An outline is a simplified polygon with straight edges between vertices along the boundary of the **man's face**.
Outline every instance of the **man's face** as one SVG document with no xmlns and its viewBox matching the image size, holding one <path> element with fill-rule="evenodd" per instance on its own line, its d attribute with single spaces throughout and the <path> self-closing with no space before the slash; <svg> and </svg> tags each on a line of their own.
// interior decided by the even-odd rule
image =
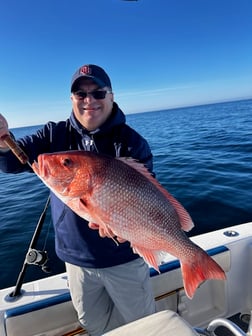
<svg viewBox="0 0 252 336">
<path fill-rule="evenodd" d="M 92 131 L 100 127 L 107 119 L 110 115 L 112 111 L 113 103 L 113 95 L 109 88 L 99 88 L 97 84 L 90 80 L 85 79 L 80 81 L 80 82 L 74 93 L 72 93 L 71 97 L 73 110 L 74 114 L 77 119 L 87 130 Z M 98 99 L 94 98 L 90 92 L 97 91 L 110 91 L 103 94 L 105 95 L 103 99 Z M 83 92 L 88 93 L 84 99 L 81 96 Z"/>
</svg>

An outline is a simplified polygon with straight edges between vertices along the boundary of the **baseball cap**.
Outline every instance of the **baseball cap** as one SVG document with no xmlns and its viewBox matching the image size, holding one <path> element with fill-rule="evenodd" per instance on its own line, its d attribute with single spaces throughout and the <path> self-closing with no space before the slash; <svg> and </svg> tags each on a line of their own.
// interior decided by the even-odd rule
<svg viewBox="0 0 252 336">
<path fill-rule="evenodd" d="M 74 74 L 72 78 L 71 85 L 71 92 L 75 91 L 76 85 L 77 85 L 79 80 L 85 78 L 90 79 L 96 83 L 101 88 L 106 86 L 107 87 L 112 88 L 111 82 L 109 77 L 104 70 L 100 67 L 96 65 L 91 64 L 87 64 L 80 67 Z"/>
</svg>

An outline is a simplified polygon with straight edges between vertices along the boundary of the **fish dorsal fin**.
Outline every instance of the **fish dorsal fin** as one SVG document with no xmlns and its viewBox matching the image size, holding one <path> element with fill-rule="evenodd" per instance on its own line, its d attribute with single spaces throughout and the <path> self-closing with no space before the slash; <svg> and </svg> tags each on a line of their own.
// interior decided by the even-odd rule
<svg viewBox="0 0 252 336">
<path fill-rule="evenodd" d="M 143 164 L 132 158 L 124 157 L 122 157 L 116 158 L 121 161 L 130 166 L 146 177 L 150 182 L 154 184 L 159 191 L 165 196 L 172 205 L 174 208 L 179 218 L 181 226 L 182 229 L 187 232 L 191 230 L 194 226 L 193 222 L 190 216 L 183 206 L 165 189 L 161 185 L 151 174 L 148 170 Z"/>
</svg>

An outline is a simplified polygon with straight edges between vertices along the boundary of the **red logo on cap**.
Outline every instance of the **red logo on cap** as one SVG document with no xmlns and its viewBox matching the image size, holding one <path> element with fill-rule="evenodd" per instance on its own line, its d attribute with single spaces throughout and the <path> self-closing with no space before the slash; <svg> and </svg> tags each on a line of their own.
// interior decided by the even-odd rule
<svg viewBox="0 0 252 336">
<path fill-rule="evenodd" d="M 81 73 L 89 75 L 92 73 L 92 69 L 88 66 L 84 66 L 80 69 L 80 73 Z"/>
</svg>

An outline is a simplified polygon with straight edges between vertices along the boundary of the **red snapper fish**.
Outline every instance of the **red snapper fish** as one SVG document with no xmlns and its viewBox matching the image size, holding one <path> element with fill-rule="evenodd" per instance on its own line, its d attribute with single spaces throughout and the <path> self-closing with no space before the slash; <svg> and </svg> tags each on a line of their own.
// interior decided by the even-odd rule
<svg viewBox="0 0 252 336">
<path fill-rule="evenodd" d="M 145 261 L 158 271 L 160 252 L 167 252 L 178 258 L 180 262 L 185 291 L 188 297 L 192 298 L 199 285 L 207 279 L 225 279 L 225 274 L 221 267 L 202 249 L 191 241 L 186 235 L 184 231 L 188 231 L 193 227 L 193 223 L 188 213 L 178 201 L 164 189 L 142 164 L 128 158 L 115 158 L 87 151 L 69 151 L 56 153 L 43 154 L 38 157 L 38 162 L 34 162 L 32 166 L 34 171 L 49 188 L 67 205 L 77 214 L 88 221 L 102 227 L 108 235 L 113 234 L 130 242 L 134 252 L 143 257 Z"/>
</svg>

